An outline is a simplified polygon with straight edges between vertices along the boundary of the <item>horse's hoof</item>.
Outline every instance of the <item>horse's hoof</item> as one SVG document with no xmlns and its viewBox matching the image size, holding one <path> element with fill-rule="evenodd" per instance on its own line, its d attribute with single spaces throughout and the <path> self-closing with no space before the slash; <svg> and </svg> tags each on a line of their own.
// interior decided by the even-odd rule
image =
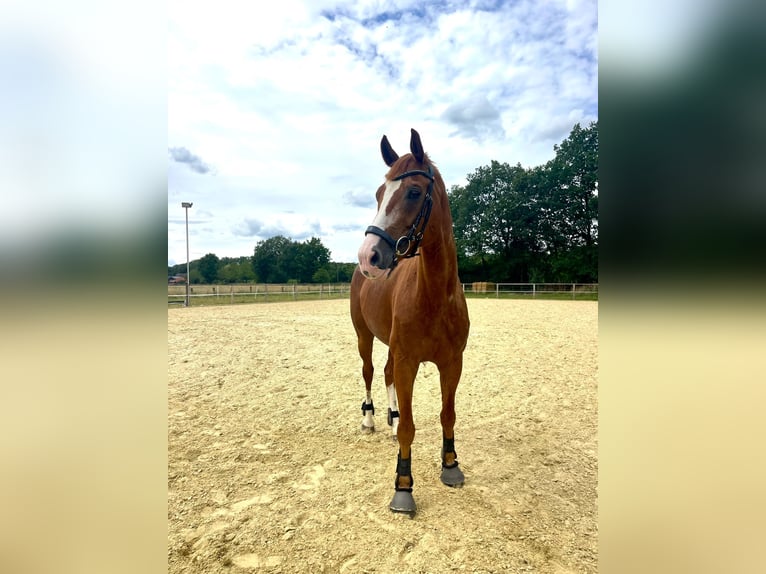
<svg viewBox="0 0 766 574">
<path fill-rule="evenodd" d="M 375 432 L 375 428 L 374 426 L 370 427 L 366 426 L 363 423 L 361 426 L 361 430 L 363 434 L 370 434 Z"/>
<path fill-rule="evenodd" d="M 459 487 L 463 486 L 465 479 L 464 475 L 458 466 L 456 465 L 451 468 L 442 467 L 441 478 L 442 484 L 452 487 Z"/>
<path fill-rule="evenodd" d="M 399 513 L 405 513 L 410 515 L 410 517 L 414 516 L 416 509 L 416 505 L 411 492 L 405 491 L 396 491 L 389 507 L 391 511 Z"/>
</svg>

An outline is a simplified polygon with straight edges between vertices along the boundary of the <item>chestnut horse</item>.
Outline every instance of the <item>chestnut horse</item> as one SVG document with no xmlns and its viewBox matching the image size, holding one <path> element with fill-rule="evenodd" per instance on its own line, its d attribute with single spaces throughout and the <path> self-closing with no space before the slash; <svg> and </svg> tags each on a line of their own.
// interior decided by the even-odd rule
<svg viewBox="0 0 766 574">
<path fill-rule="evenodd" d="M 420 363 L 427 361 L 436 364 L 440 375 L 442 406 L 440 418 L 443 431 L 441 482 L 449 486 L 461 486 L 465 478 L 458 465 L 454 444 L 455 396 L 462 370 L 463 358 L 469 331 L 469 320 L 465 298 L 457 271 L 457 261 L 450 209 L 444 183 L 437 168 L 424 152 L 419 134 L 412 129 L 409 154 L 399 157 L 384 134 L 380 144 L 383 160 L 390 168 L 376 194 L 378 210 L 358 252 L 359 262 L 351 281 L 351 317 L 357 335 L 367 396 L 362 405 L 362 430 L 374 430 L 374 409 L 371 392 L 373 374 L 372 353 L 373 339 L 377 338 L 388 346 L 388 359 L 384 370 L 389 402 L 388 421 L 399 444 L 394 495 L 389 507 L 393 511 L 413 514 L 417 509 L 412 495 L 411 448 L 415 432 L 412 409 L 413 385 Z"/>
</svg>

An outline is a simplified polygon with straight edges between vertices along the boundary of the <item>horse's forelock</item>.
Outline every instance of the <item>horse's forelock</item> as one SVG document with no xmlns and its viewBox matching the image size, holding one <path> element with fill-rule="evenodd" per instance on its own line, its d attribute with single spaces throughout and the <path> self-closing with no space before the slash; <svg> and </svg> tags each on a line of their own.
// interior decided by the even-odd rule
<svg viewBox="0 0 766 574">
<path fill-rule="evenodd" d="M 436 174 L 438 172 L 436 165 L 429 159 L 427 152 L 424 156 L 424 159 L 422 163 L 418 162 L 416 158 L 410 153 L 398 158 L 390 168 L 385 177 L 390 180 L 402 173 L 414 170 L 427 170 L 426 166 L 430 165 Z"/>
</svg>

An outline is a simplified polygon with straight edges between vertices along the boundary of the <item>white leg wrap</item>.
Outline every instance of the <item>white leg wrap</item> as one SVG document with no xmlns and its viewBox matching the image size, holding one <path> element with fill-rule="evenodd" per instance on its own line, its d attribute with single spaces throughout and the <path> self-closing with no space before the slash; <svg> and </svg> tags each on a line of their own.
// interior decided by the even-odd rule
<svg viewBox="0 0 766 574">
<path fill-rule="evenodd" d="M 363 419 L 361 425 L 363 431 L 372 431 L 375 427 L 373 411 L 371 410 L 363 410 Z M 368 405 L 372 404 L 372 400 L 369 394 L 363 403 Z"/>
<path fill-rule="evenodd" d="M 392 435 L 395 439 L 397 435 L 399 421 L 398 410 L 398 403 L 394 384 L 387 387 L 387 391 L 389 400 L 389 408 L 391 412 L 395 412 L 398 414 L 392 418 Z"/>
</svg>

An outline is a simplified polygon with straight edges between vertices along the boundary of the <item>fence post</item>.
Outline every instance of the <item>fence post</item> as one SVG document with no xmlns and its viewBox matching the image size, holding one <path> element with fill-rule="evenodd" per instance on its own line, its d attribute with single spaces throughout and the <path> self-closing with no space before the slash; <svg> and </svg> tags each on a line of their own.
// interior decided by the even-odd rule
<svg viewBox="0 0 766 574">
<path fill-rule="evenodd" d="M 232 283 L 230 289 L 231 298 L 230 300 L 232 305 L 234 302 L 234 287 Z"/>
<path fill-rule="evenodd" d="M 533 300 L 536 296 L 536 285 L 534 282 L 532 285 L 532 292 Z"/>
<path fill-rule="evenodd" d="M 499 298 L 499 283 L 496 283 L 496 298 Z"/>
<path fill-rule="evenodd" d="M 575 297 L 575 288 L 576 284 L 573 283 L 572 286 L 572 298 L 574 301 Z"/>
</svg>

